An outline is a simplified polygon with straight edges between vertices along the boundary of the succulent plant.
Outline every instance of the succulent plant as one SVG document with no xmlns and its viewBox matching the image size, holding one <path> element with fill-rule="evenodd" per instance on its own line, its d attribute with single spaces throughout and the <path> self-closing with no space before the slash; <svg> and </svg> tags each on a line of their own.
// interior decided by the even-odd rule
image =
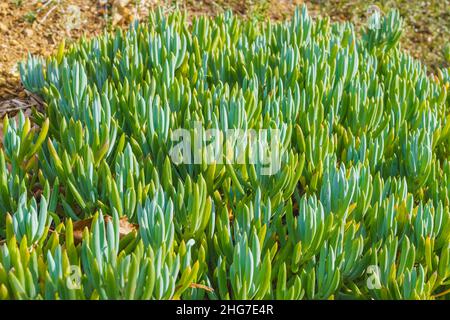
<svg viewBox="0 0 450 320">
<path fill-rule="evenodd" d="M 279 23 L 242 20 L 228 12 L 214 18 L 198 17 L 188 24 L 184 13 L 175 12 L 167 16 L 158 10 L 151 13 L 147 23 L 133 24 L 130 28 L 73 44 L 47 59 L 31 57 L 20 66 L 23 86 L 45 99 L 45 112 L 34 111 L 32 121 L 20 113 L 17 123 L 5 118 L 3 145 L 0 155 L 0 299 L 450 299 L 450 174 L 449 69 L 441 69 L 436 76 L 428 76 L 425 67 L 398 48 L 403 24 L 398 11 L 373 16 L 360 35 L 350 23 L 332 23 L 327 19 L 311 19 L 305 7 L 298 8 L 290 21 Z M 244 139 L 256 132 L 257 141 Z M 213 154 L 219 145 L 225 152 Z"/>
</svg>

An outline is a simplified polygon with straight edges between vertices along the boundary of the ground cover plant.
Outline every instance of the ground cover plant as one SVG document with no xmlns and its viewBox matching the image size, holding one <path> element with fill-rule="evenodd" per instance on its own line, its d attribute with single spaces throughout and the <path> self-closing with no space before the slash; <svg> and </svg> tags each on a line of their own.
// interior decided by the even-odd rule
<svg viewBox="0 0 450 320">
<path fill-rule="evenodd" d="M 305 7 L 298 9 L 290 21 L 279 23 L 242 20 L 228 12 L 214 18 L 198 17 L 188 24 L 184 13 L 176 12 L 166 16 L 160 11 L 151 12 L 148 22 L 64 48 L 48 59 L 30 56 L 20 67 L 23 85 L 46 101 L 45 113 L 35 112 L 31 120 L 21 114 L 16 121 L 5 117 L 3 148 L 0 152 L 0 283 L 0 299 L 448 299 L 450 295 L 450 187 L 448 91 L 450 79 L 449 69 L 441 69 L 435 77 L 428 76 L 424 66 L 397 48 L 403 25 L 396 10 L 383 16 L 376 12 L 359 34 L 350 23 L 332 23 L 327 19 L 310 19 Z M 179 161 L 179 140 L 173 137 L 179 128 L 187 130 L 189 138 L 207 140 L 209 130 L 239 129 L 241 134 L 265 130 L 264 142 L 241 144 L 239 137 L 211 162 L 211 144 L 189 144 L 188 153 L 198 155 L 200 161 Z M 242 156 L 242 161 L 231 162 L 230 154 Z M 281 164 L 267 173 L 265 165 Z M 270 163 L 249 160 L 256 154 L 256 160 L 268 158 Z"/>
</svg>

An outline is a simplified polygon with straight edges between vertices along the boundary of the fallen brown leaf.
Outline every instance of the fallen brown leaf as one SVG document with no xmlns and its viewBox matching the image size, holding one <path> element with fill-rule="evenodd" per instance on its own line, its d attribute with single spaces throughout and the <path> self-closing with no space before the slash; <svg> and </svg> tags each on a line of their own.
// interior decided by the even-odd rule
<svg viewBox="0 0 450 320">
<path fill-rule="evenodd" d="M 214 289 L 205 285 L 196 283 L 192 283 L 188 285 L 190 286 L 188 287 L 192 288 L 196 288 L 205 290 L 209 292 L 214 292 Z M 183 286 L 179 285 L 177 286 L 176 286 L 175 290 L 177 290 Z M 179 300 L 179 298 L 175 298 L 174 300 Z"/>
<path fill-rule="evenodd" d="M 214 292 L 214 289 L 205 285 L 194 283 L 192 283 L 188 286 L 191 288 L 196 288 L 205 290 L 209 292 Z"/>
<path fill-rule="evenodd" d="M 121 238 L 127 235 L 132 232 L 137 230 L 139 226 L 137 224 L 133 224 L 129 222 L 126 216 L 124 217 L 122 217 L 119 221 L 119 237 Z M 107 216 L 110 220 L 111 218 L 112 217 Z"/>
<path fill-rule="evenodd" d="M 82 241 L 82 235 L 85 228 L 91 229 L 93 217 L 86 219 L 73 222 L 73 229 L 74 243 L 77 244 Z M 138 225 L 129 222 L 126 216 L 119 219 L 119 238 L 121 239 L 125 236 L 134 231 L 138 230 Z M 112 221 L 112 217 L 104 214 L 104 222 Z"/>
<path fill-rule="evenodd" d="M 87 228 L 89 229 L 91 227 L 92 221 L 93 218 L 89 218 L 87 219 L 73 222 L 73 231 L 74 243 L 77 244 L 81 242 L 82 240 L 82 234 L 84 229 Z"/>
</svg>

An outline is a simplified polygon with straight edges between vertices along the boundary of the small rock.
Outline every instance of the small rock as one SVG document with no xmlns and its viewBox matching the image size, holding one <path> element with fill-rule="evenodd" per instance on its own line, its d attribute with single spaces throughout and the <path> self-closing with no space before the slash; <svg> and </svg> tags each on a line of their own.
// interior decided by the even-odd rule
<svg viewBox="0 0 450 320">
<path fill-rule="evenodd" d="M 112 24 L 115 25 L 119 23 L 123 18 L 123 16 L 117 12 L 116 12 L 112 14 Z"/>
<path fill-rule="evenodd" d="M 15 64 L 11 67 L 10 72 L 10 74 L 14 76 L 18 76 L 19 74 L 18 66 L 19 65 Z"/>
<path fill-rule="evenodd" d="M 5 32 L 9 31 L 8 27 L 4 24 L 0 22 L 0 31 Z"/>
<path fill-rule="evenodd" d="M 24 36 L 25 35 L 27 37 L 31 37 L 33 34 L 33 30 L 28 28 L 26 30 L 25 28 L 22 32 Z"/>
<path fill-rule="evenodd" d="M 114 6 L 122 7 L 122 8 L 128 5 L 130 1 L 131 0 L 115 0 L 114 2 Z"/>
</svg>

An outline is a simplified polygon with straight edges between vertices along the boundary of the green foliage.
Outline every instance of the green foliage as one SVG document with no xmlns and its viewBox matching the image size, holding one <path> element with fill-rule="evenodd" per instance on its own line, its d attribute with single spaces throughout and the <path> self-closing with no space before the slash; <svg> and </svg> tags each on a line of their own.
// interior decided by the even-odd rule
<svg viewBox="0 0 450 320">
<path fill-rule="evenodd" d="M 375 17 L 359 37 L 351 24 L 331 24 L 328 19 L 312 21 L 305 9 L 298 9 L 290 22 L 281 23 L 242 21 L 228 12 L 213 19 L 198 17 L 188 24 L 184 14 L 177 12 L 165 17 L 160 11 L 152 12 L 147 23 L 79 43 L 45 60 L 33 57 L 20 66 L 24 87 L 41 95 L 47 103 L 45 114 L 33 114 L 40 133 L 31 131 L 31 122 L 21 115 L 17 124 L 6 119 L 4 146 L 0 153 L 0 235 L 5 239 L 0 246 L 0 299 L 446 299 L 450 298 L 450 176 L 449 69 L 440 70 L 436 77 L 428 77 L 422 65 L 397 48 L 403 25 L 397 12 Z M 265 150 L 263 145 L 243 146 L 243 163 L 218 162 L 174 163 L 169 152 L 177 144 L 171 138 L 177 128 L 188 129 L 191 136 L 205 136 L 208 129 L 268 130 L 267 141 L 274 139 L 275 128 L 281 132 L 277 150 Z M 279 170 L 265 176 L 262 164 L 248 162 L 252 149 L 282 161 Z M 136 224 L 137 230 L 123 232 L 123 220 Z M 78 220 L 90 221 L 84 230 L 74 229 Z M 199 147 L 201 159 L 208 157 L 208 146 Z"/>
</svg>

